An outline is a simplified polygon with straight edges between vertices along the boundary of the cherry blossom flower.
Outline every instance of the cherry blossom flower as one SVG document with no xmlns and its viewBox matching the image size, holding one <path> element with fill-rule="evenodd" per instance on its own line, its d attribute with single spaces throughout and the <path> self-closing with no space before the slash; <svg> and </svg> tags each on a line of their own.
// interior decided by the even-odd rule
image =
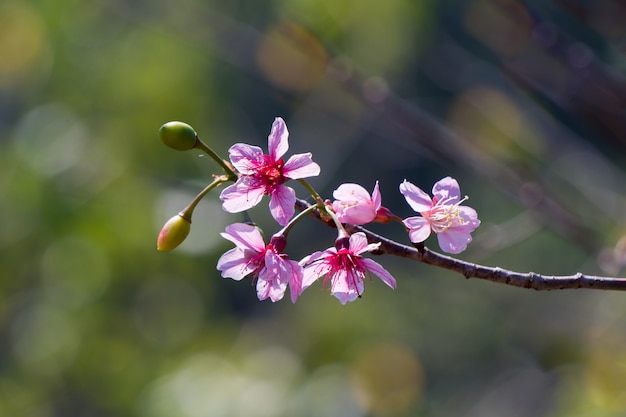
<svg viewBox="0 0 626 417">
<path fill-rule="evenodd" d="M 342 184 L 333 192 L 333 196 L 336 200 L 332 203 L 332 207 L 340 222 L 356 225 L 363 225 L 371 222 L 388 223 L 394 215 L 386 208 L 381 206 L 381 195 L 379 189 L 379 184 L 377 180 L 374 188 L 370 196 L 365 188 L 357 184 L 351 183 L 346 183 Z"/>
<path fill-rule="evenodd" d="M 285 237 L 281 235 L 274 235 L 267 246 L 265 244 L 258 228 L 249 224 L 235 223 L 226 227 L 225 232 L 220 235 L 237 246 L 223 254 L 217 262 L 217 269 L 221 271 L 222 277 L 240 280 L 251 274 L 257 279 L 256 289 L 259 300 L 270 298 L 273 302 L 282 299 L 288 284 L 290 288 L 291 300 L 295 303 L 301 291 L 301 286 L 303 271 L 298 262 L 287 259 L 287 255 L 282 253 L 286 245 Z"/>
<path fill-rule="evenodd" d="M 321 252 L 316 252 L 300 261 L 300 264 L 304 266 L 304 272 L 302 284 L 302 291 L 308 287 L 320 277 L 325 276 L 324 287 L 330 282 L 331 293 L 343 304 L 350 302 L 361 296 L 364 290 L 364 282 L 366 274 L 371 272 L 380 277 L 383 282 L 395 290 L 396 282 L 389 272 L 376 262 L 361 256 L 362 253 L 376 250 L 381 244 L 368 244 L 365 234 L 360 231 L 348 237 L 341 237 L 337 239 L 335 246 Z"/>
<path fill-rule="evenodd" d="M 450 177 L 446 177 L 435 183 L 432 190 L 433 198 L 413 184 L 405 180 L 399 187 L 401 192 L 412 209 L 421 214 L 421 216 L 410 217 L 403 220 L 404 225 L 409 229 L 409 237 L 412 242 L 417 243 L 425 241 L 432 232 L 437 234 L 439 244 L 442 250 L 449 253 L 457 254 L 465 250 L 467 246 L 472 240 L 471 234 L 480 224 L 476 211 L 469 207 L 460 205 L 467 197 L 460 199 L 460 189 L 456 180 Z"/>
<path fill-rule="evenodd" d="M 282 225 L 286 225 L 294 214 L 296 197 L 293 189 L 283 184 L 291 179 L 300 179 L 319 175 L 320 171 L 319 165 L 313 162 L 311 153 L 306 153 L 293 155 L 285 163 L 282 157 L 288 150 L 288 131 L 285 123 L 282 118 L 276 118 L 268 138 L 268 144 L 269 154 L 264 154 L 260 147 L 239 143 L 230 147 L 229 152 L 231 164 L 242 174 L 236 183 L 224 189 L 220 196 L 225 211 L 235 213 L 247 210 L 257 205 L 265 194 L 271 196 L 270 203 L 270 211 L 275 220 Z"/>
</svg>

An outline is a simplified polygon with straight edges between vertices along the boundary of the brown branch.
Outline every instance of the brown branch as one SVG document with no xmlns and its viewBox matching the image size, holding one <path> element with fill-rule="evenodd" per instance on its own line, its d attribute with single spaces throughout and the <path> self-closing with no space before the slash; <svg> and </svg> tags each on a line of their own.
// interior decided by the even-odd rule
<svg viewBox="0 0 626 417">
<path fill-rule="evenodd" d="M 512 286 L 537 290 L 582 289 L 593 289 L 626 291 L 626 278 L 617 278 L 587 275 L 580 273 L 567 276 L 548 276 L 532 272 L 522 273 L 508 270 L 498 267 L 489 267 L 464 261 L 429 250 L 422 244 L 416 244 L 415 247 L 404 245 L 368 230 L 360 226 L 346 225 L 346 230 L 350 233 L 363 232 L 370 243 L 380 243 L 380 248 L 372 254 L 381 255 L 386 254 L 409 259 L 457 272 L 463 275 L 467 279 L 476 278 Z M 305 200 L 297 200 L 296 205 L 297 210 L 303 210 L 310 206 Z M 333 226 L 322 219 L 317 211 L 313 211 L 310 216 L 332 227 Z"/>
</svg>

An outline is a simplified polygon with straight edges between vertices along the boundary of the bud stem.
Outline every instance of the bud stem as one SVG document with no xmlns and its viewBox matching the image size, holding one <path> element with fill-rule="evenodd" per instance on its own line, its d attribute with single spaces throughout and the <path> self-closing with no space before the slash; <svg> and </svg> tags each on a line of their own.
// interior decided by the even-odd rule
<svg viewBox="0 0 626 417">
<path fill-rule="evenodd" d="M 193 148 L 199 149 L 204 152 L 219 164 L 222 168 L 228 177 L 228 180 L 232 181 L 236 181 L 238 178 L 238 176 L 227 162 L 222 159 L 196 135 L 196 142 Z"/>
<path fill-rule="evenodd" d="M 324 203 L 322 199 L 315 189 L 305 180 L 303 179 L 298 179 L 297 181 L 301 183 L 309 192 L 311 195 L 315 200 L 317 204 L 318 208 L 322 209 L 324 207 Z"/>
<path fill-rule="evenodd" d="M 214 188 L 218 185 L 226 181 L 223 177 L 221 178 L 217 178 L 201 191 L 179 214 L 181 217 L 191 223 L 191 219 L 193 212 L 195 208 L 199 202 L 210 190 Z"/>
</svg>

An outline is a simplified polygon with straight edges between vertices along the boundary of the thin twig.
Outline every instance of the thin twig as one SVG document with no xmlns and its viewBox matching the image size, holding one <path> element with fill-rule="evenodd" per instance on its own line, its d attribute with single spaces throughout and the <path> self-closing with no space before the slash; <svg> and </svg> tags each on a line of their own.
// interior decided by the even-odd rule
<svg viewBox="0 0 626 417">
<path fill-rule="evenodd" d="M 581 273 L 567 276 L 548 276 L 532 272 L 522 273 L 508 270 L 498 267 L 489 267 L 464 261 L 432 251 L 419 243 L 415 247 L 404 245 L 380 235 L 374 233 L 360 226 L 346 225 L 346 230 L 350 233 L 363 232 L 370 243 L 380 243 L 380 247 L 374 254 L 381 255 L 385 254 L 409 259 L 457 272 L 461 274 L 466 278 L 476 278 L 512 286 L 537 290 L 582 289 L 593 289 L 626 291 L 626 278 L 618 278 L 586 275 Z M 303 210 L 311 206 L 305 200 L 297 200 L 296 205 L 297 210 Z M 331 226 L 320 217 L 318 211 L 312 211 L 310 216 Z"/>
</svg>

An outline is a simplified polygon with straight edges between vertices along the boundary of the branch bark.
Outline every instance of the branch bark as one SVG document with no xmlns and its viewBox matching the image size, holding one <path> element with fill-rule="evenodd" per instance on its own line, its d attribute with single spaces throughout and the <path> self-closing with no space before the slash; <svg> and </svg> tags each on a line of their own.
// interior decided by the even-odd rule
<svg viewBox="0 0 626 417">
<path fill-rule="evenodd" d="M 360 226 L 346 225 L 346 230 L 350 233 L 363 232 L 370 243 L 380 243 L 379 251 L 371 252 L 376 255 L 392 255 L 417 261 L 459 273 L 468 279 L 476 278 L 507 285 L 541 291 L 550 290 L 575 289 L 590 289 L 626 291 L 626 278 L 620 278 L 586 275 L 580 272 L 573 275 L 559 276 L 550 276 L 532 272 L 523 273 L 509 270 L 498 267 L 490 267 L 464 261 L 432 251 L 422 244 L 416 244 L 415 247 L 402 244 L 372 232 Z M 321 218 L 318 211 L 313 211 L 310 216 L 334 228 L 334 225 Z M 296 208 L 301 211 L 310 206 L 305 200 L 296 200 Z"/>
</svg>

